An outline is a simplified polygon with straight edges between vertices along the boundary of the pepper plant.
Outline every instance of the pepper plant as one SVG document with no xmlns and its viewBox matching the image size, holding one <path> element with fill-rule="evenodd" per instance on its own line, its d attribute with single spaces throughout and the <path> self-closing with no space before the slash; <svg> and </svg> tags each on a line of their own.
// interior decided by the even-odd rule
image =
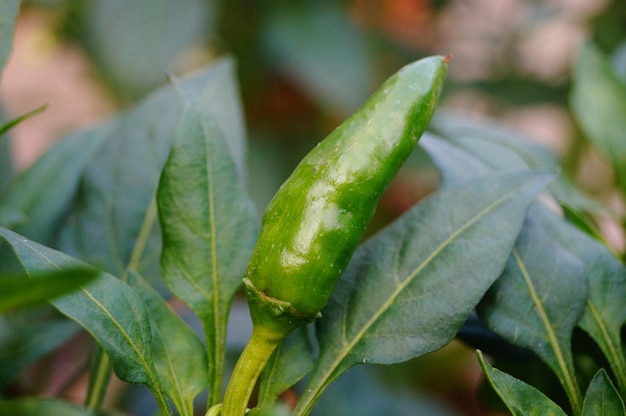
<svg viewBox="0 0 626 416">
<path fill-rule="evenodd" d="M 260 219 L 247 190 L 246 144 L 233 60 L 225 57 L 194 77 L 177 79 L 98 127 L 66 137 L 24 173 L 11 177 L 6 136 L 2 136 L 0 195 L 0 310 L 3 314 L 0 344 L 0 384 L 6 387 L 30 365 L 84 329 L 95 341 L 85 402 L 81 406 L 58 399 L 11 397 L 6 388 L 0 401 L 0 414 L 104 414 L 103 401 L 112 370 L 120 380 L 149 388 L 161 415 L 200 413 L 226 416 L 257 415 L 311 415 L 330 385 L 358 364 L 395 364 L 435 351 L 457 337 L 480 350 L 477 355 L 489 383 L 512 414 L 625 414 L 626 366 L 620 332 L 626 316 L 626 274 L 620 258 L 603 240 L 592 219 L 608 210 L 579 190 L 558 171 L 558 161 L 548 150 L 520 139 L 507 130 L 439 111 L 431 121 L 444 80 L 448 58 L 435 56 L 412 63 L 390 77 L 364 106 L 312 150 L 278 191 Z M 626 88 L 601 53 L 590 44 L 585 48 L 576 69 L 572 106 L 584 133 L 613 161 L 618 186 L 624 193 Z M 441 173 L 440 189 L 371 236 L 363 238 L 380 197 L 404 162 L 409 170 L 426 154 Z M 253 324 L 252 337 L 228 378 L 227 325 L 233 302 L 242 305 L 245 291 Z M 548 397 L 537 388 L 495 368 L 510 359 L 544 363 L 544 373 L 553 373 L 566 399 Z M 171 306 L 181 299 L 202 323 L 195 332 Z M 10 36 L 2 37 L 0 66 L 7 59 Z M 297 403 L 289 405 L 280 396 L 289 389 L 297 393 Z M 391 403 L 382 413 L 404 414 Z M 5 123 L 5 131 L 28 116 Z M 45 298 L 51 306 L 31 306 Z M 207 399 L 198 404 L 198 396 L 206 390 Z M 5 7 L 17 7 L 17 2 L 5 1 Z M 15 14 L 1 16 L 8 23 Z"/>
</svg>

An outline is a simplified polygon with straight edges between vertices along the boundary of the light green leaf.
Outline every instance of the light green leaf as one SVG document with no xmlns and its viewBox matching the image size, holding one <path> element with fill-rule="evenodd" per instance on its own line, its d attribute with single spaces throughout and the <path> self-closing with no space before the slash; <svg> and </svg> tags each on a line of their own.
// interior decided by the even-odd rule
<svg viewBox="0 0 626 416">
<path fill-rule="evenodd" d="M 69 402 L 55 399 L 26 398 L 22 399 L 0 400 L 0 414 L 5 415 L 36 416 L 96 416 L 94 413 Z"/>
<path fill-rule="evenodd" d="M 213 13 L 211 0 L 187 0 L 182 2 L 174 0 L 142 0 L 130 2 L 123 0 L 94 0 L 85 3 L 81 14 L 84 35 L 80 39 L 107 79 L 118 88 L 118 93 L 125 99 L 135 99 L 164 82 L 165 74 L 189 53 L 203 45 L 206 34 L 211 33 L 209 29 Z"/>
<path fill-rule="evenodd" d="M 265 408 L 270 408 L 282 393 L 294 385 L 312 370 L 315 360 L 308 337 L 306 327 L 301 327 L 288 336 L 279 346 L 270 359 L 263 372 L 259 389 L 258 400 L 258 407 Z"/>
<path fill-rule="evenodd" d="M 203 344 L 195 334 L 167 304 L 159 294 L 137 273 L 130 271 L 128 275 L 128 284 L 133 287 L 146 304 L 151 320 L 153 347 L 153 359 L 156 371 L 164 391 L 172 401 L 181 416 L 193 416 L 193 400 L 208 384 L 207 359 Z"/>
<path fill-rule="evenodd" d="M 0 277 L 0 313 L 13 309 L 34 305 L 77 289 L 97 276 L 95 269 L 78 268 L 72 269 L 56 270 L 41 274 L 37 274 L 31 275 L 29 279 L 17 277 L 10 278 Z"/>
<path fill-rule="evenodd" d="M 1 200 L 2 204 L 19 212 L 25 216 L 24 220 L 11 229 L 42 244 L 53 245 L 58 229 L 69 209 L 77 191 L 81 175 L 94 155 L 101 146 L 106 136 L 106 128 L 89 132 L 79 133 L 60 141 L 14 181 L 4 196 Z"/>
<path fill-rule="evenodd" d="M 593 145 L 597 148 L 611 161 L 616 173 L 617 182 L 626 192 L 626 86 L 612 69 L 607 59 L 594 44 L 588 42 L 583 47 L 575 64 L 573 78 L 573 84 L 570 99 L 570 105 L 579 124 Z"/>
<path fill-rule="evenodd" d="M 181 108 L 179 96 L 173 87 L 168 86 L 152 94 L 131 110 L 121 115 L 100 129 L 104 129 L 105 141 L 85 171 L 79 189 L 78 198 L 61 236 L 61 250 L 96 265 L 116 276 L 123 276 L 128 268 L 136 270 L 150 281 L 159 275 L 158 262 L 161 246 L 161 235 L 156 213 L 156 206 L 153 202 L 160 173 L 167 158 L 176 123 L 180 114 Z M 180 81 L 181 89 L 197 90 L 197 100 L 204 115 L 212 114 L 211 111 L 237 112 L 241 109 L 229 100 L 223 109 L 218 105 L 223 88 L 233 90 L 228 85 L 235 82 L 232 67 L 227 60 L 219 60 L 213 66 L 194 77 Z M 223 132 L 229 129 L 218 124 Z"/>
<path fill-rule="evenodd" d="M 122 380 L 133 383 L 145 384 L 152 390 L 162 411 L 169 415 L 169 407 L 161 391 L 152 360 L 151 337 L 149 318 L 143 303 L 130 287 L 118 279 L 106 273 L 100 273 L 97 279 L 82 287 L 80 291 L 50 301 L 58 310 L 84 327 L 100 344 L 109 356 L 115 372 Z M 0 235 L 12 248 L 29 275 L 79 267 L 87 267 L 85 264 L 69 256 L 31 241 L 0 226 Z"/>
<path fill-rule="evenodd" d="M 605 371 L 601 369 L 596 374 L 592 380 L 585 396 L 583 407 L 582 416 L 622 416 L 626 415 L 626 410 L 622 399 Z"/>
<path fill-rule="evenodd" d="M 20 0 L 0 0 L 0 10 L 3 10 L 0 14 L 0 76 L 11 52 L 16 19 L 19 11 L 20 4 Z"/>
<path fill-rule="evenodd" d="M 523 221 L 527 206 L 553 175 L 519 173 L 515 174 L 490 176 L 455 187 L 443 189 L 407 213 L 358 249 L 317 324 L 320 344 L 320 357 L 295 414 L 306 415 L 325 388 L 350 367 L 362 363 L 396 363 L 436 350 L 451 340 L 486 291 L 502 271 Z"/>
<path fill-rule="evenodd" d="M 192 308 L 201 319 L 205 332 L 209 363 L 210 406 L 220 402 L 223 373 L 227 318 L 233 298 L 241 284 L 257 233 L 258 221 L 254 206 L 244 190 L 221 132 L 216 126 L 212 118 L 204 115 L 185 97 L 186 104 L 175 131 L 171 151 L 161 176 L 157 194 L 160 221 L 163 233 L 163 247 L 161 262 L 163 278 L 171 289 Z"/>
<path fill-rule="evenodd" d="M 272 63 L 277 66 L 277 70 L 285 72 L 308 91 L 322 106 L 336 112 L 349 114 L 356 110 L 368 97 L 372 83 L 372 68 L 365 37 L 350 20 L 345 8 L 333 2 L 288 2 L 272 8 L 266 21 L 263 26 L 262 41 Z"/>
<path fill-rule="evenodd" d="M 571 339 L 573 331 L 587 302 L 588 288 L 584 263 L 565 248 L 554 235 L 562 232 L 559 227 L 569 227 L 563 220 L 539 204 L 534 204 L 528 211 L 526 220 L 504 273 L 487 293 L 478 308 L 479 315 L 491 329 L 513 344 L 533 351 L 555 372 L 569 398 L 574 414 L 580 414 L 582 406 L 582 397 L 575 375 L 571 350 Z"/>
<path fill-rule="evenodd" d="M 499 396 L 503 401 L 513 416 L 566 416 L 566 413 L 556 404 L 538 390 L 531 386 L 491 366 L 484 358 L 481 352 L 478 350 L 478 359 L 489 382 Z"/>
</svg>

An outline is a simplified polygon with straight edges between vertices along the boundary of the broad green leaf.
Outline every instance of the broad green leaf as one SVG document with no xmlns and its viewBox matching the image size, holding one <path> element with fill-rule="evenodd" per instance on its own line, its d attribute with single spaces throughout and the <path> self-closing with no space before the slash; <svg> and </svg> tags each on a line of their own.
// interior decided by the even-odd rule
<svg viewBox="0 0 626 416">
<path fill-rule="evenodd" d="M 77 191 L 81 175 L 94 155 L 101 146 L 105 137 L 106 129 L 80 133 L 60 141 L 14 181 L 0 202 L 7 207 L 11 207 L 25 216 L 24 220 L 11 229 L 42 244 L 52 245 L 59 227 L 71 205 Z"/>
<path fill-rule="evenodd" d="M 44 302 L 45 300 L 57 297 L 77 289 L 96 277 L 97 273 L 94 269 L 73 269 L 55 270 L 39 275 L 31 275 L 29 280 L 23 277 L 11 277 L 13 278 L 0 277 L 0 313 L 14 309 L 29 306 Z"/>
<path fill-rule="evenodd" d="M 546 232 L 558 239 L 560 243 L 580 259 L 586 266 L 586 276 L 589 286 L 589 296 L 582 316 L 577 325 L 590 335 L 598 345 L 608 360 L 622 393 L 626 393 L 626 365 L 621 337 L 621 330 L 626 320 L 626 310 L 623 306 L 623 301 L 626 297 L 626 268 L 606 246 L 578 230 L 572 227 L 554 227 L 552 222 L 546 224 Z"/>
<path fill-rule="evenodd" d="M 585 396 L 583 407 L 582 416 L 622 416 L 626 415 L 626 410 L 622 399 L 605 371 L 601 369 L 596 374 L 592 380 Z"/>
<path fill-rule="evenodd" d="M 111 81 L 117 88 L 123 99 L 135 99 L 163 82 L 167 72 L 172 70 L 185 55 L 193 53 L 193 49 L 202 46 L 212 20 L 213 11 L 211 6 L 213 2 L 204 0 L 187 0 L 182 2 L 174 0 L 141 0 L 130 2 L 123 0 L 94 0 L 86 3 L 81 9 L 82 36 L 79 40 L 86 43 L 86 48 L 107 80 Z"/>
<path fill-rule="evenodd" d="M 3 13 L 0 13 L 0 76 L 12 50 L 13 36 L 15 27 L 15 23 L 19 10 L 20 4 L 20 0 L 0 0 L 0 9 Z"/>
<path fill-rule="evenodd" d="M 0 414 L 5 415 L 36 416 L 96 416 L 96 413 L 80 407 L 72 403 L 58 399 L 26 398 L 21 399 L 14 399 L 4 400 L 0 399 Z"/>
<path fill-rule="evenodd" d="M 396 363 L 436 350 L 450 341 L 489 287 L 501 273 L 523 221 L 527 205 L 553 176 L 547 174 L 518 173 L 506 175 L 496 175 L 441 190 L 408 212 L 358 249 L 317 324 L 321 354 L 295 414 L 306 415 L 325 388 L 350 367 L 362 363 Z"/>
<path fill-rule="evenodd" d="M 566 413 L 556 404 L 534 387 L 523 382 L 491 366 L 484 358 L 481 352 L 478 351 L 479 362 L 490 384 L 503 401 L 513 416 L 566 416 Z"/>
<path fill-rule="evenodd" d="M 295 331 L 284 340 L 274 353 L 265 368 L 263 372 L 259 389 L 258 400 L 258 407 L 265 408 L 270 408 L 282 393 L 294 385 L 312 370 L 315 360 L 308 337 L 306 328 L 303 327 Z"/>
<path fill-rule="evenodd" d="M 339 113 L 349 114 L 357 109 L 368 97 L 372 83 L 372 68 L 365 37 L 350 20 L 345 9 L 333 2 L 288 2 L 272 8 L 263 26 L 264 30 L 261 35 L 263 45 L 278 71 L 284 71 L 311 94 L 323 107 Z"/>
<path fill-rule="evenodd" d="M 161 176 L 157 193 L 159 216 L 163 234 L 163 249 L 161 257 L 161 267 L 163 278 L 171 289 L 193 309 L 202 321 L 205 332 L 209 363 L 210 405 L 219 403 L 222 385 L 227 319 L 233 298 L 240 286 L 257 233 L 258 223 L 256 211 L 241 182 L 221 132 L 216 126 L 212 118 L 202 114 L 192 101 L 184 97 L 186 105 L 177 124 L 170 153 Z"/>
<path fill-rule="evenodd" d="M 56 349 L 79 331 L 79 326 L 72 321 L 58 318 L 51 319 L 47 316 L 42 319 L 30 309 L 21 311 L 9 315 L 5 315 L 0 318 L 0 387 L 10 383 L 29 365 L 46 354 Z"/>
<path fill-rule="evenodd" d="M 573 83 L 570 100 L 570 105 L 579 124 L 593 145 L 599 149 L 612 163 L 616 173 L 617 182 L 626 192 L 626 85 L 611 68 L 608 60 L 595 45 L 589 42 L 583 46 L 574 68 Z"/>
<path fill-rule="evenodd" d="M 164 391 L 172 401 L 181 416 L 193 416 L 193 400 L 208 384 L 207 359 L 204 346 L 200 340 L 178 315 L 172 310 L 158 293 L 138 274 L 131 271 L 128 275 L 128 283 L 143 300 L 147 307 L 151 320 L 153 348 L 153 359 L 156 371 Z"/>
<path fill-rule="evenodd" d="M 128 268 L 136 270 L 150 281 L 159 274 L 158 264 L 161 242 L 154 198 L 159 176 L 168 154 L 175 127 L 181 108 L 179 96 L 173 87 L 168 86 L 152 94 L 131 110 L 127 111 L 100 129 L 104 129 L 105 141 L 85 171 L 80 186 L 77 200 L 61 236 L 61 250 L 103 268 L 114 276 L 123 276 Z M 180 81 L 182 90 L 196 90 L 199 107 L 207 115 L 231 111 L 239 114 L 240 107 L 229 98 L 222 109 L 219 104 L 222 92 L 235 89 L 227 85 L 234 83 L 231 65 L 228 60 L 219 60 L 211 67 L 194 77 Z M 237 117 L 233 117 L 222 126 L 220 119 L 215 121 L 223 132 L 235 136 L 233 127 L 226 127 Z"/>
<path fill-rule="evenodd" d="M 569 227 L 563 220 L 538 203 L 529 208 L 525 222 L 503 274 L 487 293 L 478 308 L 479 315 L 491 329 L 513 344 L 533 351 L 555 372 L 569 398 L 574 414 L 579 414 L 582 407 L 582 397 L 575 375 L 571 350 L 571 336 L 586 304 L 588 295 L 588 287 L 584 263 L 566 249 L 553 234 L 562 232 L 558 227 Z"/>
<path fill-rule="evenodd" d="M 149 316 L 142 301 L 131 288 L 120 280 L 106 273 L 100 273 L 97 279 L 84 286 L 79 291 L 50 301 L 58 310 L 84 327 L 99 343 L 109 356 L 115 372 L 122 380 L 133 383 L 145 384 L 152 390 L 162 411 L 170 410 L 161 390 L 152 360 L 151 337 Z M 87 267 L 85 264 L 63 253 L 51 249 L 31 241 L 0 226 L 0 235 L 11 247 L 29 275 L 79 267 Z"/>
</svg>

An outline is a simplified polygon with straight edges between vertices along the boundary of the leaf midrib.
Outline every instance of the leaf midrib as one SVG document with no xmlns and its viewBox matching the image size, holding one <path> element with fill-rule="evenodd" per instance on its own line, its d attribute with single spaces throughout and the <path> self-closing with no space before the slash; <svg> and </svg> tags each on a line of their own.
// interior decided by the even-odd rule
<svg viewBox="0 0 626 416">
<path fill-rule="evenodd" d="M 564 386 L 571 401 L 574 413 L 579 414 L 582 407 L 580 393 L 567 364 L 562 350 L 545 309 L 538 295 L 533 282 L 523 260 L 518 252 L 517 248 L 513 248 L 512 254 L 529 291 L 529 294 L 547 334 L 549 343 L 557 360 L 557 364 L 563 375 L 565 385 Z"/>
</svg>

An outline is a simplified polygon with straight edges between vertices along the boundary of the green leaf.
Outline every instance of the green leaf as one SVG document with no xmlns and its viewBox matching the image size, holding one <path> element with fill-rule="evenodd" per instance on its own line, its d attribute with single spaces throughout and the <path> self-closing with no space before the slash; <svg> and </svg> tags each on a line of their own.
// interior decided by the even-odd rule
<svg viewBox="0 0 626 416">
<path fill-rule="evenodd" d="M 320 344 L 320 357 L 295 414 L 307 415 L 317 398 L 331 382 L 353 365 L 364 363 L 396 363 L 436 350 L 451 340 L 486 291 L 502 271 L 523 221 L 526 207 L 552 176 L 545 174 L 519 173 L 492 176 L 441 190 L 411 210 L 358 249 L 317 324 Z"/>
<path fill-rule="evenodd" d="M 79 268 L 47 272 L 40 275 L 31 275 L 29 279 L 17 277 L 10 278 L 0 277 L 0 313 L 13 309 L 20 308 L 37 304 L 75 290 L 97 276 L 96 270 L 92 269 Z"/>
<path fill-rule="evenodd" d="M 95 413 L 71 403 L 57 399 L 26 398 L 24 399 L 0 400 L 0 414 L 5 415 L 36 416 L 95 416 Z"/>
<path fill-rule="evenodd" d="M 555 372 L 569 398 L 574 414 L 581 414 L 582 398 L 575 376 L 571 350 L 571 339 L 573 331 L 587 302 L 588 286 L 583 262 L 567 250 L 554 235 L 562 232 L 559 227 L 570 227 L 563 220 L 539 204 L 535 204 L 529 209 L 525 223 L 503 274 L 488 292 L 478 308 L 479 315 L 491 329 L 513 344 L 533 351 Z"/>
<path fill-rule="evenodd" d="M 9 131 L 13 127 L 18 124 L 42 112 L 47 109 L 47 104 L 44 104 L 36 109 L 15 118 L 1 125 L 0 126 L 0 135 L 2 135 Z"/>
<path fill-rule="evenodd" d="M 152 390 L 162 411 L 169 415 L 169 407 L 161 391 L 152 360 L 151 333 L 148 314 L 143 303 L 130 287 L 118 279 L 106 273 L 100 273 L 97 279 L 82 287 L 80 291 L 50 301 L 58 310 L 84 327 L 100 344 L 110 357 L 112 365 L 116 373 L 122 380 L 133 383 L 145 384 Z M 74 258 L 31 241 L 0 226 L 0 235 L 12 248 L 29 275 L 66 269 L 87 266 Z"/>
<path fill-rule="evenodd" d="M 533 143 L 502 126 L 491 121 L 476 121 L 444 111 L 436 113 L 430 127 L 441 136 L 429 135 L 420 140 L 420 144 L 426 149 L 441 172 L 444 183 L 453 183 L 485 175 L 491 171 L 554 169 L 559 167 L 557 157 L 546 148 Z M 560 176 L 550 184 L 548 189 L 561 205 L 568 207 L 568 209 L 597 214 L 606 215 L 610 212 L 606 207 L 577 188 L 565 176 Z"/>
<path fill-rule="evenodd" d="M 243 111 L 237 82 L 235 76 L 236 70 L 234 61 L 230 58 L 223 58 L 213 65 L 209 73 L 210 78 L 205 83 L 204 88 L 200 89 L 189 83 L 176 82 L 176 86 L 181 89 L 189 101 L 194 104 L 196 109 L 202 109 L 202 113 L 210 114 L 217 128 L 221 131 L 236 166 L 241 180 L 245 183 L 246 179 L 247 155 L 247 143 Z"/>
<path fill-rule="evenodd" d="M 128 275 L 128 284 L 136 291 L 146 304 L 151 320 L 153 347 L 153 359 L 156 371 L 164 391 L 172 401 L 181 416 L 193 416 L 193 400 L 208 384 L 207 359 L 203 344 L 195 334 L 169 306 L 157 292 L 137 273 L 130 271 Z"/>
<path fill-rule="evenodd" d="M 349 114 L 356 110 L 368 97 L 372 83 L 372 74 L 371 63 L 365 38 L 351 21 L 344 8 L 332 2 L 290 2 L 271 9 L 267 21 L 263 24 L 262 42 L 272 63 L 277 66 L 277 71 L 284 71 L 311 94 L 323 107 L 335 112 Z"/>
<path fill-rule="evenodd" d="M 65 319 L 50 319 L 48 315 L 42 318 L 31 309 L 27 309 L 9 315 L 5 315 L 0 318 L 0 387 L 8 385 L 29 365 L 46 354 L 57 349 L 61 345 L 78 332 L 79 326 L 72 321 Z"/>
<path fill-rule="evenodd" d="M 210 1 L 200 0 L 189 0 L 182 2 L 174 0 L 143 0 L 130 3 L 124 0 L 94 0 L 86 3 L 82 10 L 82 35 L 79 40 L 85 42 L 87 50 L 98 65 L 104 76 L 118 88 L 118 93 L 125 99 L 135 99 L 163 82 L 166 74 L 185 54 L 202 45 L 211 23 L 213 13 Z"/>
<path fill-rule="evenodd" d="M 626 415 L 626 410 L 622 399 L 605 371 L 601 369 L 596 374 L 592 380 L 585 396 L 583 407 L 582 416 L 613 416 Z"/>
<path fill-rule="evenodd" d="M 69 210 L 77 191 L 81 175 L 94 155 L 101 146 L 106 136 L 106 129 L 80 133 L 60 141 L 15 180 L 2 200 L 2 204 L 23 214 L 26 218 L 13 228 L 18 233 L 43 244 L 52 245 L 58 232 L 59 227 Z"/>
<path fill-rule="evenodd" d="M 578 324 L 598 345 L 608 360 L 622 393 L 626 393 L 626 365 L 621 337 L 621 330 L 626 320 L 626 310 L 623 306 L 623 301 L 626 297 L 626 268 L 606 246 L 578 230 L 572 227 L 568 229 L 561 227 L 561 232 L 557 234 L 552 228 L 547 228 L 547 232 L 559 239 L 560 243 L 580 259 L 586 266 L 586 276 L 589 286 L 589 296 L 582 316 Z"/>
<path fill-rule="evenodd" d="M 105 142 L 87 167 L 82 178 L 76 203 L 61 236 L 60 250 L 97 265 L 115 276 L 123 276 L 128 268 L 138 271 L 150 281 L 159 275 L 158 263 L 161 247 L 161 237 L 154 198 L 160 173 L 166 161 L 174 131 L 181 109 L 180 98 L 173 87 L 168 86 L 152 94 L 131 110 L 99 129 L 104 129 Z M 205 115 L 234 112 L 240 114 L 241 109 L 236 99 L 227 99 L 223 109 L 219 104 L 222 92 L 228 97 L 228 91 L 235 89 L 232 62 L 224 58 L 198 75 L 180 82 L 182 90 L 197 90 L 197 101 Z M 229 121 L 215 120 L 220 129 L 234 137 L 234 127 L 227 128 Z M 231 116 L 229 120 L 235 120 L 239 116 Z"/>
<path fill-rule="evenodd" d="M 210 404 L 218 404 L 220 399 L 223 374 L 227 318 L 233 298 L 241 284 L 258 229 L 258 222 L 255 209 L 241 182 L 221 132 L 216 126 L 212 118 L 201 113 L 191 100 L 184 97 L 186 105 L 175 130 L 171 151 L 161 176 L 157 194 L 160 221 L 163 234 L 163 247 L 161 262 L 163 278 L 171 289 L 192 308 L 201 319 L 205 332 L 209 363 Z"/>
<path fill-rule="evenodd" d="M 0 0 L 0 10 L 3 10 L 0 14 L 0 75 L 10 55 L 12 48 L 13 35 L 14 33 L 16 20 L 19 10 L 20 4 L 20 0 Z"/>
<path fill-rule="evenodd" d="M 566 413 L 556 404 L 538 390 L 531 386 L 491 366 L 484 358 L 481 352 L 478 350 L 478 357 L 482 368 L 490 384 L 503 401 L 513 416 L 566 416 Z"/>
<path fill-rule="evenodd" d="M 267 408 L 271 407 L 282 393 L 294 385 L 312 370 L 315 360 L 308 337 L 306 327 L 301 327 L 288 336 L 279 346 L 270 359 L 263 372 L 259 389 L 258 400 L 258 407 Z"/>
<path fill-rule="evenodd" d="M 612 163 L 616 173 L 617 182 L 621 187 L 626 193 L 626 142 L 624 134 L 626 130 L 626 86 L 612 69 L 607 59 L 596 46 L 589 42 L 584 45 L 574 67 L 573 82 L 570 100 L 570 105 L 579 124 L 593 145 L 599 149 Z"/>
</svg>

